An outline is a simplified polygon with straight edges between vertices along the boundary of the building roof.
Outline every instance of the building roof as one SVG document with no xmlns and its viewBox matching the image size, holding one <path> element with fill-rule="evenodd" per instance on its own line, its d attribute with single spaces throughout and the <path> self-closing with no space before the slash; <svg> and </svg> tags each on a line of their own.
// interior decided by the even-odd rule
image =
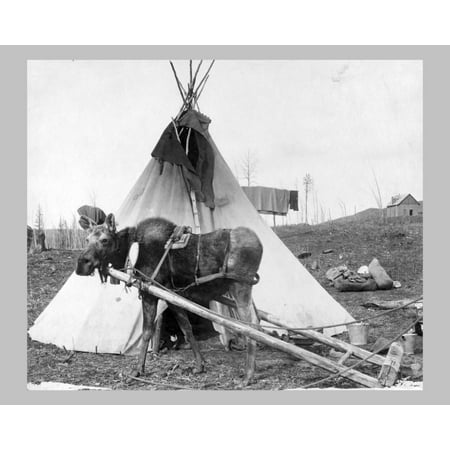
<svg viewBox="0 0 450 450">
<path fill-rule="evenodd" d="M 388 203 L 387 207 L 399 206 L 408 196 L 411 196 L 419 205 L 419 203 L 412 195 L 408 193 L 409 194 L 398 194 L 395 196 L 393 196 L 390 203 Z"/>
</svg>

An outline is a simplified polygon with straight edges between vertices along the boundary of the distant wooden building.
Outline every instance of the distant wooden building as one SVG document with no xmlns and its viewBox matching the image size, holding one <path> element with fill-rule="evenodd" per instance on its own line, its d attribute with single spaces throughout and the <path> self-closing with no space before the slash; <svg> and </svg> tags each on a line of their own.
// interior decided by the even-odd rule
<svg viewBox="0 0 450 450">
<path fill-rule="evenodd" d="M 415 216 L 422 215 L 423 212 L 422 207 L 422 202 L 417 201 L 410 193 L 405 195 L 399 195 L 392 197 L 391 202 L 387 206 L 387 217 L 394 217 Z"/>
</svg>

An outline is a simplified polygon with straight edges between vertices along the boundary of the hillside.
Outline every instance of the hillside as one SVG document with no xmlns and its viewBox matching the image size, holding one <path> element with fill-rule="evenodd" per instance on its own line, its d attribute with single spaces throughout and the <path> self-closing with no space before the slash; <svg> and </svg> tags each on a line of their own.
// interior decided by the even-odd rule
<svg viewBox="0 0 450 450">
<path fill-rule="evenodd" d="M 355 214 L 335 219 L 331 222 L 338 223 L 360 222 L 363 221 L 377 221 L 386 216 L 386 208 L 381 209 L 377 208 L 368 208 Z"/>
<path fill-rule="evenodd" d="M 423 230 L 422 217 L 401 218 L 401 220 L 369 220 L 371 210 L 366 210 L 365 214 L 358 219 L 347 217 L 342 220 L 311 226 L 305 225 L 278 227 L 274 230 L 292 252 L 296 255 L 307 250 L 312 253 L 311 257 L 301 260 L 311 273 L 331 295 L 347 308 L 351 314 L 360 315 L 368 311 L 360 305 L 372 296 L 384 299 L 414 298 L 422 295 L 423 273 Z M 338 292 L 335 288 L 330 286 L 325 274 L 329 268 L 345 264 L 352 270 L 356 270 L 362 265 L 368 265 L 375 256 L 391 277 L 402 284 L 401 288 L 388 291 L 350 293 Z M 320 268 L 312 271 L 311 266 L 315 260 Z M 330 248 L 333 252 L 326 254 L 321 253 Z"/>
</svg>

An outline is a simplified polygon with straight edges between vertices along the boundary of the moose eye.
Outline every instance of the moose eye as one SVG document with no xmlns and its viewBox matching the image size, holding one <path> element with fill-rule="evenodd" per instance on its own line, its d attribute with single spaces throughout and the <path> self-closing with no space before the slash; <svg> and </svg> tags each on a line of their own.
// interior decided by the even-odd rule
<svg viewBox="0 0 450 450">
<path fill-rule="evenodd" d="M 108 241 L 108 239 L 106 238 L 101 239 L 100 241 L 102 244 L 106 244 Z"/>
</svg>

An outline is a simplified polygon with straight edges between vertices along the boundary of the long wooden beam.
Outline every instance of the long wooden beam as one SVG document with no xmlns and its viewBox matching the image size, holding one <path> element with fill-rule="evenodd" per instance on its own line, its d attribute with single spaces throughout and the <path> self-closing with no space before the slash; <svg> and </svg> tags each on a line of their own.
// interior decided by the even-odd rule
<svg viewBox="0 0 450 450">
<path fill-rule="evenodd" d="M 341 340 L 326 336 L 322 333 L 312 330 L 299 330 L 294 332 L 294 333 L 310 338 L 335 349 L 346 353 L 349 352 L 354 356 L 363 359 L 370 357 L 367 361 L 377 365 L 382 366 L 385 360 L 384 357 L 376 354 L 371 356 L 371 352 Z M 281 321 L 271 314 L 258 309 L 257 313 L 262 320 L 285 328 L 289 328 Z"/>
<path fill-rule="evenodd" d="M 349 379 L 361 385 L 372 388 L 380 387 L 378 380 L 355 370 L 351 369 L 301 348 L 271 336 L 253 327 L 233 319 L 225 317 L 190 301 L 174 293 L 158 287 L 149 283 L 143 283 L 135 279 L 131 279 L 131 284 L 147 292 L 172 304 L 248 337 L 271 347 L 279 350 L 336 374 L 344 370 L 341 376 Z M 130 279 L 128 275 L 109 267 L 109 275 L 123 282 L 129 283 Z"/>
<path fill-rule="evenodd" d="M 381 366 L 382 366 L 385 361 L 385 357 L 376 354 L 371 356 L 371 352 L 351 344 L 335 338 L 326 336 L 323 334 L 314 330 L 297 330 L 299 331 L 294 331 L 294 333 L 314 340 L 345 353 L 351 352 L 349 353 L 357 358 L 364 359 L 370 356 L 371 357 L 366 361 Z M 287 330 L 291 327 L 274 315 L 259 309 L 255 309 L 260 319 L 272 324 L 279 326 L 279 327 Z M 229 306 L 236 307 L 235 301 L 227 297 L 222 297 L 223 302 Z"/>
</svg>

